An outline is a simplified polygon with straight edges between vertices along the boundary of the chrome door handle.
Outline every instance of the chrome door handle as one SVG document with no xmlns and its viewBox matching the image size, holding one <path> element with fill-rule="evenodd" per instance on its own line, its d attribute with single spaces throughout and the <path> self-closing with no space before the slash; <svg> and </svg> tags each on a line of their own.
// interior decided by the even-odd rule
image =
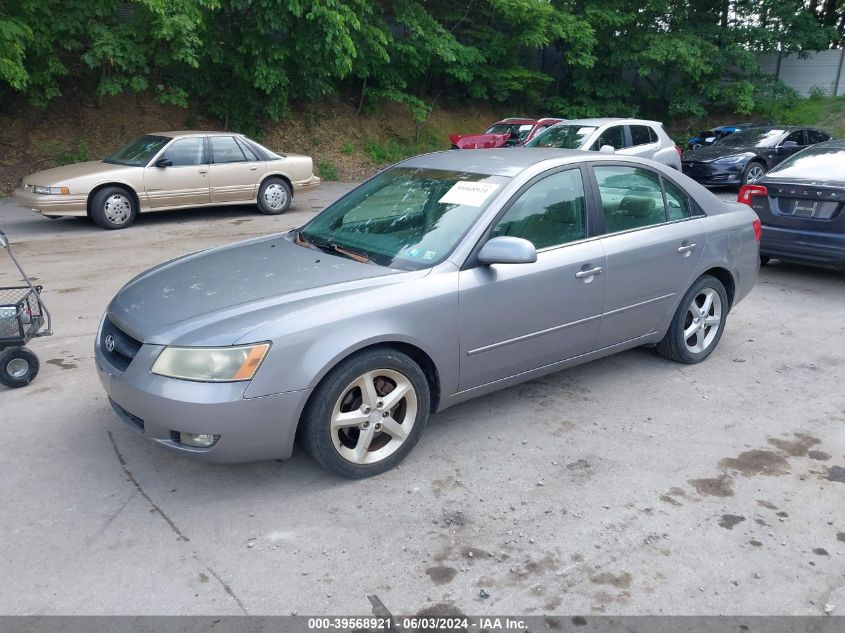
<svg viewBox="0 0 845 633">
<path fill-rule="evenodd" d="M 252 166 L 251 165 L 250 170 L 254 171 L 257 170 L 257 166 Z"/>
<path fill-rule="evenodd" d="M 597 275 L 601 273 L 603 269 L 600 267 L 596 267 L 588 270 L 582 270 L 576 273 L 575 276 L 576 278 L 580 279 Z"/>
<path fill-rule="evenodd" d="M 201 169 L 197 171 L 199 172 L 197 173 L 202 174 L 206 174 L 207 172 L 207 170 Z"/>
<path fill-rule="evenodd" d="M 697 246 L 697 244 L 693 243 L 685 245 L 678 247 L 677 251 L 680 253 L 684 253 L 693 251 Z"/>
</svg>

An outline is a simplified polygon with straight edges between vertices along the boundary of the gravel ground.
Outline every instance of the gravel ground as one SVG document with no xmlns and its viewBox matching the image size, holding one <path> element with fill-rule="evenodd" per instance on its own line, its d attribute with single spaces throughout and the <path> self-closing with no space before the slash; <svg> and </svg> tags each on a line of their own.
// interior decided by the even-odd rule
<svg viewBox="0 0 845 633">
<path fill-rule="evenodd" d="M 27 272 L 40 282 L 55 318 L 55 336 L 31 343 L 43 362 L 41 375 L 26 389 L 0 391 L 0 423 L 4 443 L 0 457 L 0 575 L 8 579 L 0 600 L 1 614 L 368 614 L 373 593 L 396 615 L 452 610 L 474 615 L 564 613 L 653 614 L 816 614 L 845 612 L 845 394 L 845 275 L 775 263 L 764 269 L 754 293 L 733 311 L 718 350 L 704 364 L 688 367 L 662 360 L 647 350 L 634 350 L 463 404 L 434 417 L 419 445 L 399 469 L 373 479 L 353 483 L 328 476 L 297 448 L 291 461 L 229 466 L 202 465 L 152 447 L 116 420 L 98 383 L 93 365 L 92 338 L 108 300 L 126 280 L 153 264 L 178 254 L 297 225 L 349 187 L 329 182 L 317 192 L 303 194 L 283 217 L 265 217 L 248 207 L 145 215 L 128 231 L 105 232 L 79 219 L 48 220 L 0 200 L 0 224 L 11 236 Z M 6 262 L 0 262 L 0 286 L 17 279 Z"/>
</svg>

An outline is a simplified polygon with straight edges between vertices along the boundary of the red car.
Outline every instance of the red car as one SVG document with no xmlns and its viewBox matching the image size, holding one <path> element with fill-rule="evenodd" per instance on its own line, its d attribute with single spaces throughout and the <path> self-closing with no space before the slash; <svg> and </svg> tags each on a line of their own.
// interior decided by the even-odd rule
<svg viewBox="0 0 845 633">
<path fill-rule="evenodd" d="M 550 118 L 535 119 L 523 118 L 507 118 L 493 124 L 481 134 L 467 135 L 453 134 L 449 136 L 454 149 L 481 149 L 518 146 L 528 141 L 551 125 L 561 122 L 564 119 Z"/>
</svg>

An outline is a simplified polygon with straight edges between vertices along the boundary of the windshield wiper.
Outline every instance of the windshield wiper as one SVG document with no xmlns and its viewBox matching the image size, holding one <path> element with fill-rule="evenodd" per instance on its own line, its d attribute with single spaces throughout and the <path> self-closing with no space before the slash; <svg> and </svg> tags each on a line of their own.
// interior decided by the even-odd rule
<svg viewBox="0 0 845 633">
<path fill-rule="evenodd" d="M 336 253 L 358 262 L 363 263 L 371 263 L 370 257 L 341 246 L 333 242 L 320 242 L 304 238 L 299 230 L 295 236 L 295 243 L 301 246 L 316 248 L 325 252 Z"/>
</svg>

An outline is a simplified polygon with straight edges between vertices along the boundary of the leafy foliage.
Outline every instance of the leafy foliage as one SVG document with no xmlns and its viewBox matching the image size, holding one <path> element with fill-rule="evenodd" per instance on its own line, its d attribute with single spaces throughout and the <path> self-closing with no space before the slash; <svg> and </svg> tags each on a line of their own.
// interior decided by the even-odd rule
<svg viewBox="0 0 845 633">
<path fill-rule="evenodd" d="M 114 94 L 148 92 L 163 102 L 184 105 L 193 102 L 231 127 L 254 132 L 265 119 L 276 120 L 287 113 L 292 103 L 330 97 L 348 100 L 354 111 L 378 108 L 383 99 L 403 104 L 417 127 L 417 142 L 436 102 L 480 99 L 511 104 L 522 112 L 542 111 L 563 117 L 646 113 L 669 116 L 700 116 L 715 108 L 744 114 L 767 106 L 775 89 L 758 71 L 754 58 L 757 51 L 801 52 L 843 43 L 845 4 L 837 0 L 0 0 L 0 96 L 23 92 L 34 104 L 44 104 L 70 90 L 97 100 Z"/>
</svg>

